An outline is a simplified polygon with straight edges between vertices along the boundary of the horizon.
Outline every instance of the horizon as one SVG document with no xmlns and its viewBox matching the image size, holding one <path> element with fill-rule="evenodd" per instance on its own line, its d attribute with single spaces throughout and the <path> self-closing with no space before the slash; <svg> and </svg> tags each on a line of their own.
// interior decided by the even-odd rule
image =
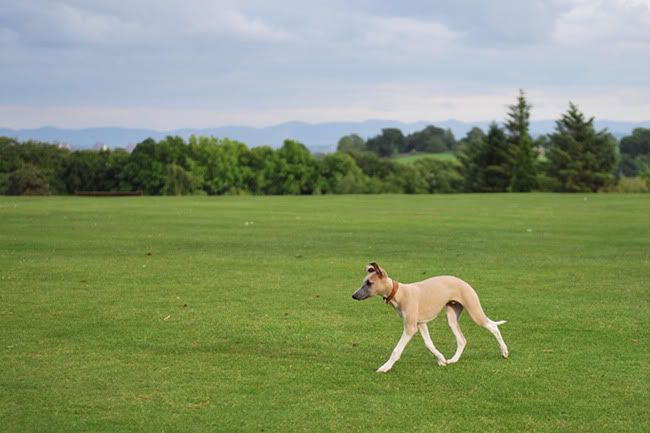
<svg viewBox="0 0 650 433">
<path fill-rule="evenodd" d="M 186 140 L 192 135 L 227 138 L 244 143 L 251 147 L 266 145 L 279 148 L 286 139 L 299 141 L 312 150 L 318 152 L 330 152 L 336 150 L 336 145 L 343 136 L 357 134 L 364 139 L 376 136 L 385 128 L 398 128 L 406 135 L 419 131 L 430 125 L 451 130 L 456 139 L 461 139 L 473 128 L 478 127 L 484 131 L 489 127 L 490 121 L 465 122 L 455 119 L 444 121 L 423 121 L 408 123 L 391 120 L 371 119 L 364 122 L 331 122 L 323 123 L 289 122 L 262 127 L 240 126 L 233 125 L 221 127 L 195 128 L 185 128 L 166 130 L 160 130 L 144 128 L 126 128 L 109 126 L 75 129 L 70 129 L 48 126 L 32 129 L 8 129 L 0 128 L 0 135 L 13 137 L 21 141 L 32 140 L 62 144 L 77 149 L 96 148 L 99 144 L 113 148 L 133 146 L 148 138 L 160 140 L 168 136 L 179 136 Z M 628 122 L 603 119 L 595 119 L 594 127 L 598 130 L 606 130 L 618 139 L 631 134 L 635 128 L 650 128 L 650 121 Z M 530 132 L 533 137 L 554 133 L 556 121 L 551 119 L 531 121 Z"/>
<path fill-rule="evenodd" d="M 282 0 L 271 5 L 260 0 L 171 0 L 162 7 L 152 0 L 117 3 L 104 0 L 64 0 L 53 5 L 44 0 L 5 0 L 0 21 L 0 77 L 5 87 L 0 99 L 0 127 L 20 130 L 52 125 L 59 128 L 76 129 L 106 127 L 166 130 L 244 126 L 259 128 L 295 121 L 309 123 L 359 122 L 376 118 L 415 124 L 422 119 L 457 119 L 464 123 L 501 121 L 522 88 L 533 106 L 531 120 L 556 120 L 573 101 L 588 117 L 623 122 L 646 122 L 650 111 L 650 31 L 650 0 L 536 0 L 527 2 L 466 0 L 433 5 L 423 0 L 396 5 L 386 0 L 365 0 L 352 4 L 338 0 L 329 3 Z"/>
<path fill-rule="evenodd" d="M 234 128 L 261 129 L 267 129 L 281 126 L 296 125 L 315 126 L 349 124 L 379 123 L 384 122 L 388 124 L 393 123 L 399 123 L 411 126 L 422 124 L 432 125 L 452 123 L 457 123 L 463 125 L 475 125 L 488 124 L 495 122 L 502 125 L 505 119 L 482 120 L 468 121 L 452 118 L 441 120 L 425 120 L 421 119 L 414 121 L 403 121 L 395 119 L 389 119 L 369 118 L 357 121 L 341 120 L 314 122 L 295 120 L 291 120 L 275 123 L 259 125 L 233 124 L 215 125 L 195 127 L 189 127 L 183 126 L 174 128 L 162 129 L 150 127 L 127 127 L 108 124 L 83 127 L 68 127 L 49 124 L 33 127 L 17 128 L 7 127 L 0 124 L 0 129 L 19 131 L 51 129 L 78 131 L 97 129 L 136 130 L 149 130 L 159 132 L 173 132 L 185 130 L 201 130 Z M 634 124 L 646 124 L 650 123 L 650 116 L 646 119 L 636 120 L 614 119 L 609 118 L 605 119 L 594 118 L 594 123 L 604 122 L 611 123 Z M 544 118 L 542 119 L 530 119 L 531 124 L 549 122 L 555 122 L 559 119 Z"/>
</svg>

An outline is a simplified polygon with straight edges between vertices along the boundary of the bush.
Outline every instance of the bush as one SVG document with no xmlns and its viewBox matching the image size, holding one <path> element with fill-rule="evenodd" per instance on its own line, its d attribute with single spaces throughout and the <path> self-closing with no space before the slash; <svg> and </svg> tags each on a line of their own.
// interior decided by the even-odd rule
<svg viewBox="0 0 650 433">
<path fill-rule="evenodd" d="M 618 165 L 615 173 L 620 176 L 630 177 L 634 177 L 639 175 L 647 170 L 650 170 L 650 155 L 644 155 L 632 156 L 628 154 L 622 154 Z"/>
<path fill-rule="evenodd" d="M 49 183 L 46 174 L 42 171 L 31 165 L 27 165 L 14 171 L 7 176 L 6 181 L 5 193 L 9 195 L 49 195 Z"/>
<path fill-rule="evenodd" d="M 650 170 L 648 170 L 641 174 L 641 178 L 645 180 L 646 184 L 646 186 L 650 191 Z"/>
<path fill-rule="evenodd" d="M 462 191 L 464 183 L 461 175 L 460 175 L 458 166 L 452 162 L 446 161 L 441 161 L 434 158 L 423 158 L 416 161 L 414 165 L 417 171 L 424 182 L 426 192 L 433 193 L 450 193 Z"/>
<path fill-rule="evenodd" d="M 180 195 L 191 194 L 196 189 L 191 174 L 186 171 L 179 165 L 173 163 L 167 166 L 167 177 L 165 182 L 164 193 L 166 195 Z"/>
<path fill-rule="evenodd" d="M 632 193 L 641 193 L 649 191 L 648 184 L 642 177 L 621 177 L 615 185 L 611 185 L 601 190 L 604 192 Z"/>
<path fill-rule="evenodd" d="M 319 163 L 319 181 L 318 190 L 322 193 L 349 194 L 366 192 L 368 179 L 358 166 L 355 161 L 348 153 L 336 152 L 325 156 Z"/>
<path fill-rule="evenodd" d="M 538 191 L 545 192 L 552 192 L 557 191 L 562 187 L 560 180 L 554 177 L 546 176 L 545 172 L 541 172 L 541 173 L 537 175 L 537 185 Z"/>
<path fill-rule="evenodd" d="M 425 181 L 416 168 L 412 165 L 396 164 L 393 171 L 384 179 L 383 192 L 392 193 L 397 193 L 418 194 L 427 192 L 427 186 Z"/>
</svg>

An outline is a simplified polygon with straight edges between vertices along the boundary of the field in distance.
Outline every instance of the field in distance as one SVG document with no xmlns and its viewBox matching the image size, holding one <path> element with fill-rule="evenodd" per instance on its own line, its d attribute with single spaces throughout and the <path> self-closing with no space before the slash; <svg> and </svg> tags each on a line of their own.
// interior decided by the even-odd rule
<svg viewBox="0 0 650 433">
<path fill-rule="evenodd" d="M 397 162 L 409 164 L 421 159 L 427 158 L 431 158 L 443 161 L 448 161 L 460 164 L 458 160 L 453 152 L 446 152 L 442 153 L 416 153 L 400 154 L 393 157 Z"/>
<path fill-rule="evenodd" d="M 3 432 L 207 432 L 607 432 L 649 432 L 650 327 L 648 273 L 650 266 L 650 194 L 488 194 L 482 195 L 124 198 L 0 197 L 0 416 Z M 394 278 L 406 283 L 437 274 L 454 274 L 473 284 L 489 317 L 509 322 L 500 328 L 510 349 L 510 359 L 502 359 L 493 336 L 461 315 L 461 326 L 469 342 L 459 364 L 441 368 L 416 335 L 389 374 L 374 373 L 390 354 L 401 333 L 401 320 L 379 298 L 355 303 L 350 297 L 363 278 L 365 263 L 377 260 Z M 433 342 L 449 358 L 456 346 L 443 314 L 429 325 Z"/>
</svg>

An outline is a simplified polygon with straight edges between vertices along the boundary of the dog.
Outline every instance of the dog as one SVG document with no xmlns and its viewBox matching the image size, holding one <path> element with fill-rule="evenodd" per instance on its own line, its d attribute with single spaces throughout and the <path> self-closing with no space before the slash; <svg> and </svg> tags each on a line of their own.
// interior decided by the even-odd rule
<svg viewBox="0 0 650 433">
<path fill-rule="evenodd" d="M 459 318 L 463 309 L 467 309 L 470 317 L 476 324 L 485 328 L 493 334 L 499 345 L 502 357 L 507 358 L 509 353 L 498 327 L 508 321 L 494 321 L 488 318 L 482 308 L 475 290 L 466 282 L 454 276 L 437 276 L 416 283 L 404 284 L 390 278 L 386 271 L 373 261 L 366 266 L 366 275 L 359 289 L 352 295 L 353 299 L 361 301 L 380 294 L 388 305 L 392 305 L 403 321 L 403 333 L 389 359 L 376 372 L 388 372 L 399 359 L 405 347 L 418 330 L 423 338 L 425 345 L 437 359 L 438 365 L 442 366 L 457 363 L 467 343 L 459 325 Z M 457 345 L 455 354 L 449 359 L 445 359 L 444 355 L 436 349 L 430 338 L 427 323 L 435 318 L 445 305 L 448 323 L 456 339 Z"/>
</svg>

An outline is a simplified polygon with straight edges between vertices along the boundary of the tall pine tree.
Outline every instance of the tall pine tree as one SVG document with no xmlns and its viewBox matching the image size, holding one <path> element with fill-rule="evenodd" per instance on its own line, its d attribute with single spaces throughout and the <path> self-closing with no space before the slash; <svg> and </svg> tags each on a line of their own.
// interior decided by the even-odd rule
<svg viewBox="0 0 650 433">
<path fill-rule="evenodd" d="M 484 168 L 482 165 L 482 155 L 484 151 L 485 143 L 485 134 L 479 127 L 474 127 L 468 132 L 464 138 L 460 140 L 457 150 L 456 155 L 461 164 L 460 171 L 464 181 L 464 190 L 468 192 L 475 192 L 480 191 L 484 182 Z"/>
<path fill-rule="evenodd" d="M 556 123 L 556 131 L 551 136 L 551 146 L 547 155 L 549 162 L 547 175 L 557 181 L 555 189 L 559 191 L 575 192 L 584 191 L 595 191 L 614 182 L 613 171 L 616 165 L 617 159 L 615 138 L 605 130 L 596 133 L 593 123 L 594 118 L 587 119 L 574 103 L 570 103 L 568 111 Z"/>
<path fill-rule="evenodd" d="M 457 156 L 461 163 L 461 171 L 465 180 L 465 189 L 470 192 L 506 192 L 510 183 L 510 169 L 512 162 L 507 139 L 503 129 L 493 122 L 490 126 L 486 136 L 479 128 L 473 128 L 461 142 L 460 150 Z"/>
<path fill-rule="evenodd" d="M 533 149 L 533 141 L 529 133 L 529 122 L 531 105 L 527 102 L 524 91 L 520 89 L 516 104 L 509 106 L 509 110 L 505 126 L 512 162 L 512 166 L 510 171 L 511 177 L 509 187 L 510 190 L 516 192 L 528 192 L 537 187 L 535 161 L 536 155 Z"/>
<path fill-rule="evenodd" d="M 509 144 L 505 133 L 503 129 L 493 122 L 490 126 L 485 141 L 484 152 L 482 156 L 485 169 L 485 182 L 482 188 L 482 192 L 507 192 L 511 179 L 511 173 L 510 168 L 512 165 L 512 158 L 509 149 Z"/>
</svg>

